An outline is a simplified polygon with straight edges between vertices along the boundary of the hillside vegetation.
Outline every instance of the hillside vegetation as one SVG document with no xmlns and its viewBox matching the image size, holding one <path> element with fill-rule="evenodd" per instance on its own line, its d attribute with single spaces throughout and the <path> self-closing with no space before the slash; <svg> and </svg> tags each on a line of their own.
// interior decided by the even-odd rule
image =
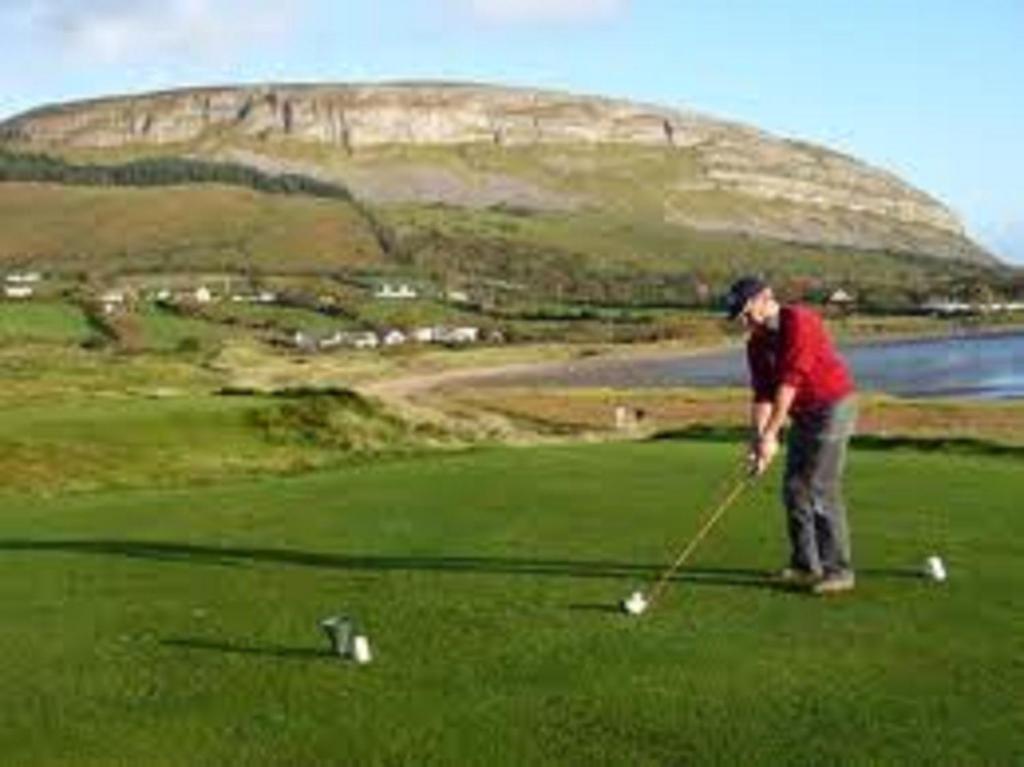
<svg viewBox="0 0 1024 767">
<path fill-rule="evenodd" d="M 691 230 L 656 221 L 593 213 L 530 212 L 500 208 L 477 210 L 431 205 L 389 205 L 372 210 L 341 200 L 294 194 L 287 196 L 216 184 L 174 185 L 157 188 L 67 186 L 60 183 L 0 182 L 0 263 L 12 268 L 28 265 L 67 274 L 87 272 L 95 276 L 134 272 L 223 273 L 253 276 L 300 274 L 382 274 L 427 279 L 440 286 L 467 286 L 489 302 L 514 306 L 546 301 L 639 305 L 701 305 L 710 302 L 734 274 L 750 271 L 766 274 L 793 292 L 812 290 L 820 295 L 840 284 L 883 306 L 902 303 L 979 281 L 998 284 L 1009 279 L 997 270 L 965 262 L 944 262 L 941 268 L 928 259 L 893 253 L 818 247 Z"/>
<path fill-rule="evenodd" d="M 59 271 L 86 270 L 112 274 L 124 271 L 223 271 L 243 273 L 253 270 L 278 273 L 321 271 L 380 263 L 382 257 L 379 242 L 365 216 L 346 200 L 267 194 L 244 188 L 204 184 L 153 188 L 89 187 L 17 182 L 0 184 L 0 256 L 11 267 L 27 262 Z"/>
</svg>

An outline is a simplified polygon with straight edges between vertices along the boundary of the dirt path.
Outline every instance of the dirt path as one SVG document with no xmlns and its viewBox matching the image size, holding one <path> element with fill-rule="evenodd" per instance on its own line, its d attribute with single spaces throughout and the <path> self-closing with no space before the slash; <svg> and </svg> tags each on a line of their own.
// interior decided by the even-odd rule
<svg viewBox="0 0 1024 767">
<path fill-rule="evenodd" d="M 359 387 L 365 393 L 387 399 L 415 399 L 438 389 L 525 373 L 539 373 L 549 370 L 553 371 L 572 363 L 564 361 L 548 362 L 516 363 L 421 373 L 370 382 Z"/>
</svg>

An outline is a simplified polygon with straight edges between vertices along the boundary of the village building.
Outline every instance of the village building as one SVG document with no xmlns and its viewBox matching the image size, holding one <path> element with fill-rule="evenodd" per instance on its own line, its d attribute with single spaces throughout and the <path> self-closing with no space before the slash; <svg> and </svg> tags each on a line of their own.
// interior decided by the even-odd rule
<svg viewBox="0 0 1024 767">
<path fill-rule="evenodd" d="M 382 342 L 385 346 L 395 346 L 404 344 L 406 342 L 407 338 L 406 334 L 399 330 L 393 329 L 383 335 Z"/>
<path fill-rule="evenodd" d="M 854 303 L 854 298 L 846 291 L 840 288 L 831 293 L 827 299 L 827 303 L 834 306 L 846 307 Z"/>
<path fill-rule="evenodd" d="M 375 298 L 382 299 L 396 299 L 401 300 L 414 299 L 418 297 L 418 291 L 409 285 L 404 283 L 396 285 L 385 283 L 378 286 L 374 293 Z"/>
<path fill-rule="evenodd" d="M 125 291 L 117 289 L 109 289 L 100 294 L 99 301 L 102 307 L 104 314 L 112 314 L 124 308 L 127 303 L 127 296 Z"/>
<path fill-rule="evenodd" d="M 324 349 L 328 349 L 341 346 L 346 341 L 346 334 L 341 331 L 336 331 L 331 334 L 319 339 L 318 344 L 319 348 Z"/>
<path fill-rule="evenodd" d="M 412 340 L 421 343 L 433 343 L 436 339 L 437 328 L 432 327 L 420 327 L 412 330 L 410 334 Z"/>
<path fill-rule="evenodd" d="M 465 344 L 476 343 L 479 341 L 480 331 L 477 327 L 464 326 L 447 329 L 443 336 L 440 340 L 447 343 L 456 344 Z"/>
<path fill-rule="evenodd" d="M 944 315 L 963 314 L 972 312 L 972 307 L 969 303 L 943 298 L 933 298 L 925 302 L 922 307 L 926 311 L 937 314 Z"/>
<path fill-rule="evenodd" d="M 351 345 L 357 349 L 376 349 L 380 344 L 380 340 L 376 333 L 369 331 L 365 331 L 351 334 Z"/>
<path fill-rule="evenodd" d="M 28 285 L 40 283 L 43 276 L 38 272 L 23 272 L 21 273 L 10 273 L 5 276 L 5 282 L 14 285 Z"/>
<path fill-rule="evenodd" d="M 24 300 L 33 297 L 34 289 L 30 285 L 18 284 L 8 284 L 4 286 L 4 297 L 9 299 Z"/>
<path fill-rule="evenodd" d="M 317 349 L 319 345 L 318 339 L 310 332 L 300 330 L 293 333 L 291 339 L 293 347 L 302 351 L 313 351 Z"/>
</svg>

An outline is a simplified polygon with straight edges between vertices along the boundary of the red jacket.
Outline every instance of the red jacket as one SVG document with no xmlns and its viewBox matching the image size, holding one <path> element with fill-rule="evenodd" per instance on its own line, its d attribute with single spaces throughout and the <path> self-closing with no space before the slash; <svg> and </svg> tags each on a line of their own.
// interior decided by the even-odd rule
<svg viewBox="0 0 1024 767">
<path fill-rule="evenodd" d="M 793 385 L 797 390 L 791 411 L 796 414 L 832 404 L 850 394 L 854 389 L 854 382 L 846 365 L 835 349 L 820 317 L 814 311 L 799 305 L 787 305 L 780 308 L 778 329 L 756 328 L 751 334 L 747 344 L 747 354 L 755 402 L 772 402 L 781 383 Z"/>
</svg>

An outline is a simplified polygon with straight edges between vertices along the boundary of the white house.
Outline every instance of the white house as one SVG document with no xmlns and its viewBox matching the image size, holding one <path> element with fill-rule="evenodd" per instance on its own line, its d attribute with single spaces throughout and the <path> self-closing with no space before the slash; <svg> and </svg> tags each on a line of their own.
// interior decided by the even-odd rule
<svg viewBox="0 0 1024 767">
<path fill-rule="evenodd" d="M 470 299 L 469 295 L 466 291 L 460 290 L 449 290 L 446 294 L 447 299 L 451 302 L 456 303 L 469 303 Z"/>
<path fill-rule="evenodd" d="M 373 349 L 379 347 L 380 341 L 376 333 L 370 331 L 366 331 L 352 334 L 351 339 L 352 346 L 357 349 Z"/>
<path fill-rule="evenodd" d="M 193 297 L 197 303 L 210 303 L 213 297 L 212 292 L 205 286 L 201 286 L 193 292 Z"/>
<path fill-rule="evenodd" d="M 385 346 L 394 346 L 403 344 L 406 342 L 407 338 L 406 334 L 394 328 L 383 335 L 382 342 Z"/>
<path fill-rule="evenodd" d="M 103 292 L 99 298 L 104 314 L 113 314 L 124 307 L 127 301 L 127 295 L 123 290 L 111 289 Z"/>
<path fill-rule="evenodd" d="M 4 285 L 4 297 L 12 299 L 27 299 L 32 297 L 34 291 L 30 285 L 25 285 L 18 284 L 14 285 Z"/>
<path fill-rule="evenodd" d="M 475 327 L 464 326 L 450 329 L 446 334 L 445 341 L 459 344 L 466 343 L 476 343 L 479 339 L 479 328 Z"/>
<path fill-rule="evenodd" d="M 1014 312 L 1024 310 L 1024 303 L 1020 302 L 992 302 L 994 303 L 982 304 L 978 306 L 979 310 L 986 312 Z"/>
<path fill-rule="evenodd" d="M 433 327 L 420 327 L 411 331 L 411 338 L 415 341 L 421 343 L 430 343 L 436 341 L 437 329 Z"/>
<path fill-rule="evenodd" d="M 954 301 L 947 299 L 931 299 L 922 306 L 927 311 L 942 314 L 949 314 L 968 313 L 972 311 L 972 307 L 969 303 Z"/>
<path fill-rule="evenodd" d="M 312 351 L 318 347 L 317 339 L 311 333 L 304 331 L 295 331 L 292 335 L 292 343 L 295 348 L 306 351 Z"/>
<path fill-rule="evenodd" d="M 418 292 L 413 288 L 407 284 L 392 285 L 385 282 L 377 288 L 374 294 L 375 298 L 386 299 L 413 299 L 418 296 Z"/>
<path fill-rule="evenodd" d="M 340 346 L 345 342 L 346 336 L 342 331 L 336 331 L 332 334 L 324 337 L 319 340 L 318 344 L 321 349 L 326 349 Z"/>
<path fill-rule="evenodd" d="M 24 285 L 35 284 L 41 281 L 42 277 L 39 272 L 26 272 L 22 273 L 11 273 L 6 275 L 5 280 L 7 283 Z"/>
</svg>

